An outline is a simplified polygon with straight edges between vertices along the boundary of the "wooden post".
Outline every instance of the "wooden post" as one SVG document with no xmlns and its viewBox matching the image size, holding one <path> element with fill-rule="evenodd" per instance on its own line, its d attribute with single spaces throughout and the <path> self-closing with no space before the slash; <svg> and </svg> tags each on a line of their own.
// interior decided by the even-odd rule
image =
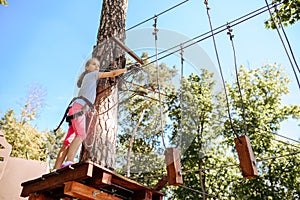
<svg viewBox="0 0 300 200">
<path fill-rule="evenodd" d="M 101 187 L 99 186 L 111 185 L 112 176 L 113 175 L 105 172 L 101 172 L 103 173 L 98 173 L 96 174 L 92 177 L 93 183 L 95 186 Z"/>
<path fill-rule="evenodd" d="M 143 191 L 139 191 L 135 193 L 134 192 L 132 199 L 141 200 L 152 200 L 152 192 L 148 190 L 141 190 Z"/>
<path fill-rule="evenodd" d="M 117 197 L 112 195 L 96 189 L 82 184 L 74 181 L 70 181 L 72 182 L 67 182 L 65 183 L 64 194 L 77 198 L 81 199 L 90 200 L 121 200 L 121 198 Z"/>
<path fill-rule="evenodd" d="M 160 191 L 168 182 L 168 176 L 163 176 L 154 187 L 153 189 L 157 191 Z"/>
<path fill-rule="evenodd" d="M 183 178 L 181 172 L 180 155 L 180 151 L 174 148 L 166 148 L 165 153 L 165 158 L 167 167 L 168 181 L 169 184 L 175 186 L 179 185 L 183 183 Z"/>
<path fill-rule="evenodd" d="M 133 51 L 124 44 L 117 38 L 113 36 L 110 38 L 115 42 L 125 51 L 133 58 L 138 62 L 143 65 L 144 64 L 143 60 L 136 55 Z"/>
<path fill-rule="evenodd" d="M 30 194 L 28 200 L 56 200 L 53 198 L 47 197 L 43 194 Z"/>
<path fill-rule="evenodd" d="M 160 192 L 122 176 L 99 165 L 89 161 L 84 163 L 77 163 L 72 165 L 73 169 L 69 168 L 65 168 L 46 174 L 41 177 L 22 183 L 23 189 L 20 197 L 25 197 L 30 196 L 30 200 L 53 200 L 58 199 L 71 200 L 65 198 L 77 198 L 87 200 L 91 199 L 95 200 L 99 199 L 104 200 L 119 200 L 123 199 L 142 200 L 162 200 L 164 195 Z M 92 176 L 87 176 L 87 174 L 92 174 Z M 90 169 L 87 171 L 83 169 Z"/>
<path fill-rule="evenodd" d="M 255 178 L 259 176 L 258 173 L 256 165 L 255 158 L 250 142 L 250 139 L 246 136 L 241 136 L 239 137 L 234 139 L 235 144 L 236 146 L 236 150 L 237 150 L 243 177 L 248 178 Z"/>
</svg>

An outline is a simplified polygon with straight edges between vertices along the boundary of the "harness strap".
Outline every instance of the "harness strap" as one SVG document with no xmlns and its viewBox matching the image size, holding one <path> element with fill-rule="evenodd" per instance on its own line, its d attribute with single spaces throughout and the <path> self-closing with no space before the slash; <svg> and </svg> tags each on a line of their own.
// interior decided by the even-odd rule
<svg viewBox="0 0 300 200">
<path fill-rule="evenodd" d="M 66 123 L 67 121 L 70 125 L 72 119 L 82 116 L 84 113 L 82 110 L 78 112 L 68 116 L 66 116 Z"/>
<path fill-rule="evenodd" d="M 94 107 L 93 103 L 92 103 L 86 98 L 82 96 L 77 97 L 73 98 L 70 104 L 69 105 L 73 103 L 75 100 L 80 99 L 84 100 L 91 109 L 94 109 Z"/>
<path fill-rule="evenodd" d="M 94 105 L 86 98 L 82 96 L 78 96 L 80 97 L 74 97 L 69 104 L 64 114 L 64 115 L 57 128 L 52 131 L 55 132 L 61 127 L 61 126 L 65 119 L 68 120 L 67 122 L 71 123 L 71 119 L 73 119 L 80 116 L 84 114 L 84 112 L 83 111 L 79 111 L 79 112 L 72 115 L 68 116 L 67 115 L 71 106 L 71 105 L 75 100 L 80 99 L 84 100 L 89 107 L 93 110 L 94 109 Z"/>
<path fill-rule="evenodd" d="M 54 133 L 58 130 L 64 121 L 64 120 L 67 115 L 70 108 L 69 106 L 68 106 L 61 121 L 60 122 L 57 128 L 53 130 Z"/>
</svg>

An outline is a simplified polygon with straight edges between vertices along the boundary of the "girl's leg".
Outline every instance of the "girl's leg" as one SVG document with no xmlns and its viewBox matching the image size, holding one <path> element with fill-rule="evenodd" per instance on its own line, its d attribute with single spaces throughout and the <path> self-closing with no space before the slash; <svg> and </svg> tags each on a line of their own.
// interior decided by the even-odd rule
<svg viewBox="0 0 300 200">
<path fill-rule="evenodd" d="M 69 126 L 68 132 L 65 138 L 62 146 L 58 153 L 54 167 L 54 169 L 60 169 L 60 168 L 62 164 L 65 160 L 66 156 L 68 153 L 69 147 L 72 141 L 74 140 L 75 134 L 72 126 Z"/>
<path fill-rule="evenodd" d="M 62 164 L 63 163 L 68 152 L 68 149 L 69 147 L 63 144 L 63 145 L 60 150 L 57 156 L 56 161 L 54 167 L 54 169 L 59 169 Z"/>
<path fill-rule="evenodd" d="M 74 159 L 80 146 L 81 145 L 83 140 L 80 137 L 76 136 L 74 140 L 72 142 L 70 146 L 66 157 L 67 157 L 66 160 L 66 161 L 70 161 L 74 163 Z"/>
<path fill-rule="evenodd" d="M 67 158 L 66 160 L 69 161 L 73 162 L 79 148 L 86 136 L 86 129 L 85 131 L 86 123 L 86 119 L 85 114 L 82 115 L 77 117 L 71 120 L 72 122 L 72 126 L 76 136 L 75 137 L 73 141 L 71 143 L 68 151 Z M 75 113 L 81 111 L 83 107 L 82 105 L 75 102 L 72 107 L 74 109 L 73 112 Z"/>
</svg>

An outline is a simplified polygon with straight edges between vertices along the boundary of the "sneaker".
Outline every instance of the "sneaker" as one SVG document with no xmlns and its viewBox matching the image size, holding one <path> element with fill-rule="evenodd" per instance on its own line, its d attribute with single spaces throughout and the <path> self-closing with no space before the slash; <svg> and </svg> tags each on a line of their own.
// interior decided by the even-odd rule
<svg viewBox="0 0 300 200">
<path fill-rule="evenodd" d="M 73 162 L 71 161 L 67 161 L 63 163 L 60 167 L 60 168 L 64 168 L 69 166 L 73 164 Z"/>
</svg>

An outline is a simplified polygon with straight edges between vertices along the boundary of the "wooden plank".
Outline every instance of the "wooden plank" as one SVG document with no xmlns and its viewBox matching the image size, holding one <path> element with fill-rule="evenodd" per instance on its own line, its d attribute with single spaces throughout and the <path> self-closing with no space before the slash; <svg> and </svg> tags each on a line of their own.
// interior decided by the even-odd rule
<svg viewBox="0 0 300 200">
<path fill-rule="evenodd" d="M 153 189 L 157 191 L 160 191 L 168 182 L 168 177 L 164 175 L 158 182 L 154 187 Z"/>
<path fill-rule="evenodd" d="M 152 200 L 152 192 L 148 190 L 141 190 L 143 191 L 138 191 L 133 194 L 132 199 L 137 200 Z"/>
<path fill-rule="evenodd" d="M 239 137 L 234 139 L 235 144 L 236 146 L 236 150 L 237 150 L 243 177 L 248 178 L 255 178 L 259 176 L 258 171 L 256 166 L 256 162 L 254 154 L 250 143 L 250 139 L 246 136 L 241 136 Z"/>
<path fill-rule="evenodd" d="M 92 178 L 92 181 L 93 185 L 97 186 L 98 187 L 109 185 L 111 185 L 112 175 L 113 174 L 111 174 L 103 171 L 99 173 L 95 173 Z"/>
<path fill-rule="evenodd" d="M 75 192 L 75 193 L 71 195 L 87 195 L 81 191 L 84 186 L 90 189 L 98 190 L 102 194 L 101 199 L 115 200 L 121 198 L 143 199 L 162 200 L 164 194 L 160 192 L 129 179 L 118 174 L 117 173 L 90 161 L 86 161 L 72 165 L 71 168 L 67 168 L 61 169 L 54 173 L 45 174 L 41 177 L 37 179 L 28 181 L 21 184 L 23 188 L 21 195 L 23 197 L 34 194 L 43 194 L 54 199 L 66 197 L 71 193 L 64 194 L 64 189 L 67 188 L 67 191 L 74 192 L 72 189 L 68 189 L 67 187 L 72 188 L 72 185 L 65 186 L 65 182 L 77 182 L 74 184 L 80 184 L 85 185 L 76 189 L 80 191 L 75 190 Z M 134 194 L 135 198 L 132 198 Z"/>
<path fill-rule="evenodd" d="M 101 173 L 102 171 L 107 173 L 111 173 L 112 174 L 112 178 L 111 183 L 117 184 L 132 190 L 151 189 L 143 185 L 132 180 L 122 176 L 99 165 L 95 163 L 94 162 L 94 166 L 97 167 L 93 170 L 95 170 L 95 174 Z"/>
<path fill-rule="evenodd" d="M 44 195 L 45 194 L 40 194 L 34 193 L 36 194 L 30 194 L 28 200 L 55 200 L 55 198 L 51 198 Z"/>
<path fill-rule="evenodd" d="M 77 163 L 79 164 L 72 165 L 71 168 L 66 168 L 59 170 L 54 173 L 52 173 L 45 175 L 40 178 L 26 182 L 22 183 L 23 189 L 21 195 L 21 197 L 27 197 L 29 194 L 42 191 L 47 191 L 51 190 L 55 188 L 62 187 L 64 186 L 64 182 L 71 181 L 81 180 L 92 177 L 93 167 L 93 165 L 89 163 L 83 163 L 85 164 Z"/>
<path fill-rule="evenodd" d="M 183 184 L 183 178 L 181 172 L 180 155 L 180 151 L 174 148 L 166 148 L 165 153 L 165 157 L 167 168 L 168 177 L 168 181 L 170 185 L 177 186 L 181 184 Z"/>
<path fill-rule="evenodd" d="M 164 194 L 158 191 L 153 190 L 153 189 L 139 183 L 127 178 L 122 176 L 99 165 L 94 163 L 95 168 L 94 169 L 94 174 L 101 173 L 101 171 L 103 171 L 112 174 L 111 184 L 118 185 L 133 191 L 150 191 L 152 194 L 152 196 L 164 196 Z"/>
<path fill-rule="evenodd" d="M 143 65 L 144 63 L 142 59 L 140 58 L 130 49 L 117 38 L 113 36 L 110 38 L 115 42 L 123 49 L 132 57 L 138 62 Z"/>
<path fill-rule="evenodd" d="M 152 200 L 163 200 L 163 195 L 153 195 L 153 196 Z"/>
<path fill-rule="evenodd" d="M 87 200 L 122 200 L 122 199 L 112 195 L 99 190 L 92 187 L 87 186 L 77 182 L 71 181 L 72 182 L 67 182 L 65 183 L 64 194 L 77 198 Z"/>
</svg>

